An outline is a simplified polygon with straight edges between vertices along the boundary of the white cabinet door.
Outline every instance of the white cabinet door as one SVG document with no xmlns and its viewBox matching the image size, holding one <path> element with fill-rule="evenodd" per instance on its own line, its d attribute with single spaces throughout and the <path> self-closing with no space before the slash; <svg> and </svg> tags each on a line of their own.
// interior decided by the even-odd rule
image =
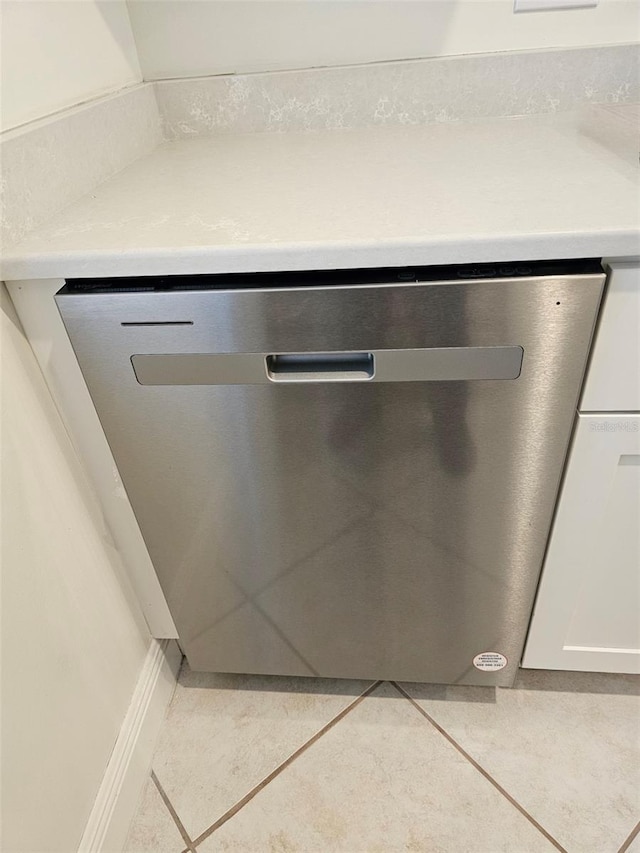
<svg viewBox="0 0 640 853">
<path fill-rule="evenodd" d="M 640 412 L 640 266 L 636 263 L 610 263 L 610 271 L 580 406 L 581 412 Z"/>
<path fill-rule="evenodd" d="M 640 673 L 640 415 L 609 415 L 581 414 L 578 422 L 547 553 L 522 665 L 533 668 Z"/>
</svg>

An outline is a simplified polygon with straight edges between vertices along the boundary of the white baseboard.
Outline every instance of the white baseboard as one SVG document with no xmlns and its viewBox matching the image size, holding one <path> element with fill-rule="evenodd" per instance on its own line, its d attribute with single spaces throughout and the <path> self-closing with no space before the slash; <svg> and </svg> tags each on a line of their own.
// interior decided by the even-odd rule
<svg viewBox="0 0 640 853">
<path fill-rule="evenodd" d="M 124 846 L 130 823 L 135 813 L 143 787 L 147 779 L 158 734 L 174 691 L 182 656 L 176 640 L 152 640 L 129 707 L 124 719 L 78 849 L 78 853 L 120 853 Z"/>
</svg>

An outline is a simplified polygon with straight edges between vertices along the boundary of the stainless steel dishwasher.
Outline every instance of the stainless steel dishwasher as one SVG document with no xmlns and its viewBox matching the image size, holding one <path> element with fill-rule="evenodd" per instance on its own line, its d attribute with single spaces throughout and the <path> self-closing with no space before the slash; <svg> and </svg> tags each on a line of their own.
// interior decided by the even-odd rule
<svg viewBox="0 0 640 853">
<path fill-rule="evenodd" d="M 191 665 L 196 670 L 370 678 L 495 685 L 512 685 L 524 642 L 604 277 L 597 260 L 526 264 L 68 281 L 56 299 Z"/>
</svg>

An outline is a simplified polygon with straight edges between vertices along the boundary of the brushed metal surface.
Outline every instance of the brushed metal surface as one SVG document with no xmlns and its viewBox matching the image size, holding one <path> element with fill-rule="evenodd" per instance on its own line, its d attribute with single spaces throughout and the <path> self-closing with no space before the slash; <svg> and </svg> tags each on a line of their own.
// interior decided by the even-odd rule
<svg viewBox="0 0 640 853">
<path fill-rule="evenodd" d="M 492 347 L 461 347 L 390 350 L 380 350 L 369 353 L 312 353 L 302 354 L 230 353 L 134 354 L 131 359 L 138 383 L 145 385 L 182 385 L 263 384 L 272 381 L 302 382 L 367 381 L 385 382 L 414 381 L 460 381 L 482 379 L 514 379 L 519 377 L 524 351 L 521 346 L 496 346 Z"/>
<path fill-rule="evenodd" d="M 58 304 L 193 669 L 511 685 L 522 650 L 604 278 L 597 275 L 341 287 L 59 295 Z M 334 382 L 233 385 L 140 385 L 131 366 L 132 354 L 241 354 L 399 351 L 465 347 L 523 347 L 521 375 L 511 381 Z M 473 657 L 484 651 L 501 652 L 509 664 L 495 673 L 474 670 Z M 130 326 L 121 324 L 177 320 L 194 325 Z"/>
</svg>

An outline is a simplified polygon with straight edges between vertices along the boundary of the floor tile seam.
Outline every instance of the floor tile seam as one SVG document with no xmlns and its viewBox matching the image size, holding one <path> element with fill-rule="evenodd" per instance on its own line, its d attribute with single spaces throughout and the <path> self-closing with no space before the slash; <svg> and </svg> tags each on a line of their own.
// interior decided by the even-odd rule
<svg viewBox="0 0 640 853">
<path fill-rule="evenodd" d="M 168 796 L 154 771 L 152 769 L 151 774 L 151 778 L 155 786 L 172 818 L 186 845 L 186 851 L 189 853 L 196 853 L 194 845 Z"/>
<path fill-rule="evenodd" d="M 396 682 L 390 682 L 400 695 L 404 697 L 474 768 L 553 845 L 561 853 L 569 853 L 529 812 L 484 768 L 439 724 L 419 705 L 417 701 Z"/>
<path fill-rule="evenodd" d="M 357 697 L 310 737 L 262 780 L 252 788 L 239 800 L 225 812 L 213 823 L 191 842 L 196 848 L 222 826 L 238 813 L 297 759 L 301 755 L 305 752 L 340 722 L 366 698 L 372 694 L 383 682 L 379 680 L 372 683 Z"/>
<path fill-rule="evenodd" d="M 629 848 L 633 842 L 640 834 L 640 821 L 638 821 L 622 844 L 617 853 L 625 853 Z"/>
</svg>

